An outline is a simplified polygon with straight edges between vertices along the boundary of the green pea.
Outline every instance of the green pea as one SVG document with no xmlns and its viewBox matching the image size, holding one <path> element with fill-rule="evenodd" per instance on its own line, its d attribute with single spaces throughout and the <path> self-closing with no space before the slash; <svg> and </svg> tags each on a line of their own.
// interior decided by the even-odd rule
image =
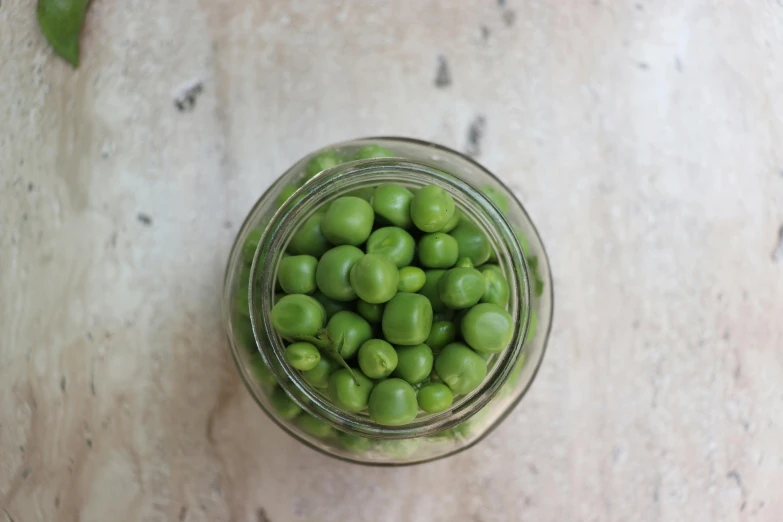
<svg viewBox="0 0 783 522">
<path fill-rule="evenodd" d="M 419 294 L 399 292 L 385 306 L 382 322 L 383 334 L 387 341 L 393 344 L 406 346 L 421 344 L 427 337 L 431 328 L 433 311 L 429 300 L 424 296 Z"/>
<path fill-rule="evenodd" d="M 345 194 L 345 196 L 355 197 L 363 200 L 369 203 L 371 202 L 374 194 L 375 188 L 373 187 L 361 187 L 363 188 L 356 189 Z"/>
<path fill-rule="evenodd" d="M 432 374 L 428 374 L 425 378 L 425 379 L 417 383 L 413 384 L 412 385 L 417 392 L 418 392 L 419 389 L 425 385 L 430 383 L 430 375 Z"/>
<path fill-rule="evenodd" d="M 419 407 L 427 413 L 438 413 L 447 410 L 451 405 L 453 401 L 453 394 L 451 389 L 445 384 L 437 382 L 433 382 L 425 385 L 420 388 L 417 394 L 417 399 Z"/>
<path fill-rule="evenodd" d="M 461 395 L 471 392 L 482 383 L 487 374 L 486 362 L 475 352 L 463 344 L 459 343 L 451 343 L 443 348 L 435 360 L 435 369 L 440 378 L 449 386 L 454 394 Z"/>
<path fill-rule="evenodd" d="M 375 422 L 382 425 L 395 426 L 408 424 L 416 418 L 418 411 L 418 404 L 416 398 L 416 393 L 409 383 L 401 379 L 395 378 L 389 378 L 378 383 L 371 392 L 368 405 L 368 412 L 371 419 Z"/>
<path fill-rule="evenodd" d="M 508 214 L 509 210 L 509 204 L 508 200 L 501 189 L 489 184 L 484 184 L 479 187 L 482 192 L 488 197 L 503 214 Z"/>
<path fill-rule="evenodd" d="M 253 354 L 257 353 L 257 349 L 251 323 L 248 317 L 234 317 L 232 320 L 232 325 L 235 341 L 246 350 Z"/>
<path fill-rule="evenodd" d="M 413 259 L 416 245 L 414 238 L 406 231 L 398 227 L 384 227 L 378 229 L 371 234 L 367 240 L 366 249 L 367 253 L 382 255 L 388 258 L 399 268 L 409 265 Z"/>
<path fill-rule="evenodd" d="M 360 147 L 355 156 L 356 160 L 377 158 L 392 157 L 394 156 L 392 152 L 385 148 L 378 145 L 372 144 L 374 145 L 367 145 Z"/>
<path fill-rule="evenodd" d="M 332 247 L 322 232 L 321 227 L 325 212 L 317 212 L 306 219 L 299 227 L 292 237 L 287 249 L 291 254 L 300 255 L 308 255 L 319 258 Z"/>
<path fill-rule="evenodd" d="M 254 379 L 264 386 L 267 387 L 272 387 L 277 385 L 277 380 L 272 372 L 264 362 L 262 357 L 257 353 L 250 358 L 250 372 Z"/>
<path fill-rule="evenodd" d="M 312 336 L 317 334 L 326 320 L 326 313 L 322 305 L 312 297 L 300 294 L 294 294 L 283 297 L 272 309 L 271 314 L 272 325 L 279 334 L 287 338 L 295 338 L 299 336 Z"/>
<path fill-rule="evenodd" d="M 444 347 L 455 340 L 456 336 L 456 327 L 452 322 L 446 321 L 439 321 L 433 323 L 431 330 L 425 342 L 425 344 L 431 348 L 433 352 L 437 353 Z"/>
<path fill-rule="evenodd" d="M 455 205 L 452 196 L 441 187 L 434 185 L 429 185 L 422 188 L 416 192 L 412 201 L 410 209 L 412 221 L 419 230 L 427 233 L 436 232 L 444 228 L 451 219 L 455 211 Z"/>
<path fill-rule="evenodd" d="M 353 196 L 343 196 L 332 201 L 321 224 L 321 229 L 325 237 L 332 243 L 336 245 L 351 245 L 355 246 L 365 242 L 372 231 L 374 215 L 371 205 L 363 199 Z"/>
<path fill-rule="evenodd" d="M 410 215 L 410 207 L 413 197 L 413 193 L 401 185 L 393 184 L 385 184 L 377 187 L 374 193 L 371 203 L 374 211 L 381 221 L 387 222 L 397 227 L 408 228 L 411 226 L 412 222 Z"/>
<path fill-rule="evenodd" d="M 519 227 L 513 226 L 512 228 L 516 235 L 525 256 L 526 257 L 530 256 L 531 251 L 530 248 L 530 243 L 524 233 Z"/>
<path fill-rule="evenodd" d="M 340 368 L 340 364 L 328 357 L 321 357 L 318 363 L 313 369 L 303 372 L 302 375 L 305 381 L 312 386 L 316 388 L 327 388 L 330 374 Z"/>
<path fill-rule="evenodd" d="M 413 346 L 400 346 L 396 347 L 398 358 L 398 363 L 394 372 L 394 376 L 402 379 L 413 385 L 417 384 L 428 378 L 433 366 L 433 352 L 425 343 Z"/>
<path fill-rule="evenodd" d="M 384 304 L 369 303 L 360 299 L 357 303 L 357 312 L 366 320 L 371 323 L 379 323 L 382 319 Z"/>
<path fill-rule="evenodd" d="M 442 233 L 433 233 L 422 236 L 418 244 L 418 258 L 421 265 L 430 268 L 449 268 L 455 265 L 458 258 L 458 245 L 456 240 L 448 234 Z"/>
<path fill-rule="evenodd" d="M 275 201 L 277 208 L 281 207 L 285 204 L 288 199 L 290 199 L 299 187 L 299 185 L 290 184 L 283 187 L 283 188 L 277 197 Z"/>
<path fill-rule="evenodd" d="M 469 309 L 462 319 L 461 324 L 461 333 L 467 344 L 476 351 L 495 353 L 502 351 L 510 345 L 514 332 L 514 323 L 510 314 L 504 309 L 497 305 L 490 303 L 481 303 Z"/>
<path fill-rule="evenodd" d="M 311 370 L 317 366 L 321 358 L 319 350 L 312 344 L 305 342 L 297 342 L 288 346 L 285 351 L 285 358 L 288 363 L 297 370 L 306 371 Z"/>
<path fill-rule="evenodd" d="M 373 382 L 364 375 L 358 369 L 353 369 L 353 376 L 348 369 L 343 368 L 333 372 L 329 378 L 328 392 L 329 396 L 335 405 L 349 412 L 358 412 L 364 410 L 368 404 L 370 393 L 373 387 Z"/>
<path fill-rule="evenodd" d="M 350 273 L 353 266 L 364 254 L 360 249 L 349 245 L 341 245 L 333 248 L 323 254 L 318 263 L 316 270 L 316 281 L 318 289 L 326 296 L 337 301 L 349 301 L 356 298 L 356 294 L 350 283 Z"/>
<path fill-rule="evenodd" d="M 68 1 L 56 0 L 39 0 L 37 6 L 37 19 L 42 32 L 56 54 L 63 58 L 75 68 L 79 66 L 79 38 L 90 0 L 72 0 Z"/>
<path fill-rule="evenodd" d="M 481 229 L 471 221 L 464 219 L 460 221 L 460 224 L 449 234 L 457 241 L 459 252 L 459 258 L 466 257 L 470 259 L 474 266 L 478 266 L 483 264 L 488 261 L 492 250 L 488 239 Z"/>
<path fill-rule="evenodd" d="M 381 440 L 377 441 L 377 448 L 383 453 L 397 459 L 403 459 L 408 458 L 415 454 L 421 443 L 421 438 L 410 438 L 408 439 L 397 439 Z"/>
<path fill-rule="evenodd" d="M 336 435 L 336 430 L 330 425 L 324 421 L 317 418 L 306 412 L 297 419 L 297 425 L 306 433 L 317 438 L 327 438 Z"/>
<path fill-rule="evenodd" d="M 418 293 L 426 297 L 430 302 L 434 312 L 442 312 L 448 309 L 441 299 L 438 288 L 439 281 L 445 272 L 445 270 L 439 269 L 433 270 L 425 270 L 425 283 Z"/>
<path fill-rule="evenodd" d="M 261 228 L 254 228 L 249 231 L 243 244 L 242 251 L 242 256 L 245 263 L 251 263 L 253 259 L 260 240 L 265 230 Z"/>
<path fill-rule="evenodd" d="M 342 311 L 335 314 L 329 321 L 326 327 L 327 332 L 334 343 L 338 343 L 341 338 L 343 343 L 339 348 L 339 355 L 346 359 L 352 357 L 359 349 L 364 342 L 372 338 L 373 334 L 372 328 L 368 322 L 356 313 L 348 311 Z"/>
<path fill-rule="evenodd" d="M 440 279 L 438 285 L 438 289 L 441 299 L 446 306 L 454 310 L 468 308 L 478 303 L 484 293 L 486 284 L 483 275 L 477 270 L 473 268 L 453 268 L 446 271 Z"/>
<path fill-rule="evenodd" d="M 251 270 L 250 264 L 243 264 L 240 269 L 240 271 L 237 277 L 237 284 L 236 282 L 238 288 L 248 288 L 250 279 L 250 268 Z"/>
<path fill-rule="evenodd" d="M 455 267 L 464 268 L 474 268 L 474 266 L 470 258 L 464 257 L 459 259 L 458 259 L 455 265 Z"/>
<path fill-rule="evenodd" d="M 370 339 L 362 344 L 358 353 L 358 363 L 363 373 L 368 377 L 374 379 L 381 379 L 389 376 L 396 369 L 398 362 L 398 358 L 397 351 L 387 342 L 381 339 Z"/>
<path fill-rule="evenodd" d="M 248 286 L 243 286 L 236 289 L 235 296 L 235 309 L 238 314 L 243 317 L 249 318 L 250 314 L 249 291 Z"/>
<path fill-rule="evenodd" d="M 439 230 L 439 232 L 448 233 L 455 229 L 458 225 L 463 215 L 463 214 L 459 209 L 455 209 L 455 211 L 452 217 L 446 224 L 443 228 Z"/>
<path fill-rule="evenodd" d="M 406 266 L 399 269 L 398 275 L 399 277 L 397 289 L 400 292 L 416 293 L 423 287 L 426 281 L 426 274 L 421 268 L 413 266 Z"/>
<path fill-rule="evenodd" d="M 452 322 L 455 315 L 455 311 L 447 308 L 442 311 L 434 313 L 433 318 L 434 322 L 444 321 L 448 322 Z M 456 328 L 456 323 L 455 326 Z"/>
<path fill-rule="evenodd" d="M 342 161 L 338 154 L 332 150 L 327 150 L 315 156 L 308 162 L 305 168 L 306 177 L 309 179 L 326 169 L 339 165 Z"/>
<path fill-rule="evenodd" d="M 451 320 L 455 326 L 457 331 L 457 335 L 460 336 L 462 332 L 461 333 L 461 329 L 462 319 L 470 309 L 463 309 L 454 311 L 454 314 Z"/>
<path fill-rule="evenodd" d="M 525 365 L 525 354 L 524 352 L 520 354 L 519 358 L 515 364 L 513 370 L 509 376 L 504 387 L 513 391 L 513 390 L 516 385 L 522 371 Z"/>
<path fill-rule="evenodd" d="M 336 313 L 345 309 L 346 307 L 346 303 L 334 300 L 326 296 L 322 292 L 316 291 L 313 296 L 324 308 L 326 313 L 326 317 L 327 321 Z"/>
<path fill-rule="evenodd" d="M 307 255 L 291 256 L 283 258 L 280 262 L 278 269 L 278 281 L 283 291 L 288 294 L 313 294 L 316 290 L 316 279 L 315 274 L 318 261 L 315 257 Z"/>
<path fill-rule="evenodd" d="M 508 283 L 499 267 L 496 265 L 486 264 L 478 269 L 484 277 L 485 283 L 485 289 L 484 294 L 481 298 L 481 302 L 493 303 L 501 307 L 505 307 L 509 299 L 510 291 Z"/>
<path fill-rule="evenodd" d="M 398 270 L 394 263 L 384 256 L 376 254 L 366 254 L 355 263 L 350 274 L 350 283 L 359 298 L 364 301 L 374 304 L 384 303 L 391 299 L 397 292 L 398 278 L 399 280 Z"/>
<path fill-rule="evenodd" d="M 369 450 L 371 446 L 371 439 L 357 435 L 349 434 L 341 432 L 338 432 L 338 439 L 343 447 L 347 450 L 353 452 L 365 452 Z"/>
<path fill-rule="evenodd" d="M 280 417 L 286 420 L 290 420 L 298 416 L 302 412 L 302 408 L 280 387 L 275 387 L 270 397 L 270 401 L 273 408 Z"/>
</svg>

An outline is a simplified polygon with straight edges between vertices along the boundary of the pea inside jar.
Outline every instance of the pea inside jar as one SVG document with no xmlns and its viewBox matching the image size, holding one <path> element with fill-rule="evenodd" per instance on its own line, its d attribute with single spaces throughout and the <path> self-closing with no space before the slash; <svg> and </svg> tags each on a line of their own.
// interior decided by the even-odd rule
<svg viewBox="0 0 783 522">
<path fill-rule="evenodd" d="M 472 165 L 443 166 L 430 174 L 422 158 L 413 153 L 422 145 L 382 138 L 379 145 L 362 140 L 335 146 L 294 166 L 259 201 L 243 227 L 229 262 L 229 303 L 231 350 L 256 401 L 278 424 L 301 441 L 325 453 L 361 463 L 412 463 L 436 458 L 466 447 L 495 425 L 511 406 L 499 387 L 514 378 L 512 396 L 527 387 L 526 365 L 537 364 L 540 354 L 521 358 L 527 320 L 537 312 L 531 308 L 532 284 L 546 278 L 530 275 L 531 289 L 528 294 L 526 271 L 539 243 L 527 240 L 525 222 L 512 214 L 521 208 L 504 187 L 497 188 L 490 178 L 464 179 Z M 469 187 L 455 185 L 443 175 L 469 182 Z M 538 267 L 549 268 L 544 257 Z"/>
<path fill-rule="evenodd" d="M 441 187 L 429 184 L 413 190 L 395 183 L 382 183 L 363 189 L 370 201 L 351 195 L 338 196 L 317 208 L 314 215 L 321 215 L 320 228 L 329 248 L 321 253 L 312 248 L 307 255 L 296 255 L 306 249 L 299 239 L 306 232 L 317 246 L 324 244 L 310 218 L 301 225 L 278 267 L 277 278 L 283 294 L 271 309 L 272 325 L 287 343 L 286 358 L 297 371 L 310 372 L 322 357 L 333 361 L 326 394 L 335 406 L 351 412 L 363 412 L 380 425 L 400 426 L 411 422 L 420 414 L 445 412 L 455 399 L 475 391 L 487 374 L 486 354 L 500 352 L 510 345 L 515 326 L 508 312 L 496 304 L 497 296 L 489 296 L 490 303 L 480 303 L 487 289 L 509 287 L 502 270 L 486 262 L 490 256 L 475 252 L 490 245 L 464 213 L 458 211 L 453 197 Z M 317 291 L 335 300 L 342 309 L 332 313 L 330 318 L 317 300 L 309 296 Z M 434 321 L 434 308 L 463 312 L 458 326 L 447 321 Z M 436 285 L 425 289 L 426 269 L 442 270 Z M 443 229 L 464 231 L 461 243 Z M 471 258 L 484 263 L 474 269 Z"/>
</svg>

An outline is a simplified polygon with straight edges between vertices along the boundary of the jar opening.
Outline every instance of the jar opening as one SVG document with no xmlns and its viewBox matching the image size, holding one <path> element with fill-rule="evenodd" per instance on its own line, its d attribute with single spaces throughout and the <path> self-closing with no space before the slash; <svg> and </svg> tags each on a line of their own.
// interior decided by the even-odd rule
<svg viewBox="0 0 783 522">
<path fill-rule="evenodd" d="M 304 410 L 347 433 L 371 438 L 388 439 L 412 438 L 435 434 L 453 427 L 469 418 L 483 408 L 505 383 L 522 353 L 530 316 L 530 285 L 525 257 L 516 235 L 503 215 L 482 192 L 456 177 L 423 163 L 391 158 L 383 158 L 350 162 L 325 170 L 311 179 L 292 195 L 271 219 L 260 241 L 251 265 L 249 297 L 251 322 L 254 336 L 264 361 L 275 375 L 280 385 Z M 270 317 L 279 262 L 293 234 L 300 224 L 330 200 L 350 192 L 391 182 L 414 188 L 430 185 L 439 185 L 451 194 L 458 208 L 484 232 L 497 256 L 497 261 L 507 278 L 511 289 L 508 310 L 514 319 L 515 328 L 510 347 L 490 357 L 488 375 L 476 390 L 456 400 L 448 410 L 437 414 L 420 414 L 412 423 L 402 426 L 386 426 L 375 423 L 364 413 L 350 413 L 337 407 L 326 397 L 306 383 L 300 373 L 285 362 L 283 341 L 272 326 Z"/>
</svg>

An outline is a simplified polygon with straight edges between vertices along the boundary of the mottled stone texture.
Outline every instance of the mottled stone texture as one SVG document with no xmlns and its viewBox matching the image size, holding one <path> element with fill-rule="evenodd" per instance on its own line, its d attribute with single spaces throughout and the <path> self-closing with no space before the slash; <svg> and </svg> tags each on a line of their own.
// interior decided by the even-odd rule
<svg viewBox="0 0 783 522">
<path fill-rule="evenodd" d="M 33 0 L 1 0 L 0 22 L 0 518 L 15 521 L 511 521 L 779 521 L 783 519 L 783 251 L 783 10 L 781 1 L 439 1 L 243 1 L 237 0 L 93 1 L 83 36 L 82 66 L 75 71 L 52 55 L 36 28 Z M 406 135 L 433 140 L 474 154 L 513 188 L 531 213 L 548 247 L 555 276 L 556 313 L 549 351 L 533 390 L 499 430 L 473 450 L 437 463 L 402 469 L 372 469 L 340 463 L 302 447 L 265 418 L 244 391 L 227 354 L 219 319 L 221 277 L 231 240 L 252 203 L 280 172 L 309 150 L 336 140 L 374 134 Z"/>
</svg>

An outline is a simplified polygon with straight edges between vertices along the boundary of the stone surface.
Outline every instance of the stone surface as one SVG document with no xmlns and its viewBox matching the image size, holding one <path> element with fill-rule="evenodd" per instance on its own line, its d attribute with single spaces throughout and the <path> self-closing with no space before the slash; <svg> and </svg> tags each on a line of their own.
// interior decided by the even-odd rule
<svg viewBox="0 0 783 522">
<path fill-rule="evenodd" d="M 779 1 L 498 2 L 244 2 L 240 1 L 92 2 L 83 38 L 82 66 L 76 71 L 53 56 L 36 28 L 33 1 L 1 0 L 0 22 L 0 517 L 12 521 L 351 521 L 355 520 L 596 521 L 617 520 L 780 521 L 783 517 L 783 253 L 783 7 Z M 346 138 L 376 134 L 404 135 L 433 140 L 474 154 L 515 189 L 537 223 L 549 249 L 555 280 L 556 312 L 549 352 L 532 391 L 504 425 L 478 446 L 448 460 L 404 469 L 374 469 L 336 462 L 294 442 L 263 416 L 242 388 L 225 348 L 218 315 L 222 272 L 232 237 L 255 199 L 288 165 L 315 147 Z"/>
</svg>

